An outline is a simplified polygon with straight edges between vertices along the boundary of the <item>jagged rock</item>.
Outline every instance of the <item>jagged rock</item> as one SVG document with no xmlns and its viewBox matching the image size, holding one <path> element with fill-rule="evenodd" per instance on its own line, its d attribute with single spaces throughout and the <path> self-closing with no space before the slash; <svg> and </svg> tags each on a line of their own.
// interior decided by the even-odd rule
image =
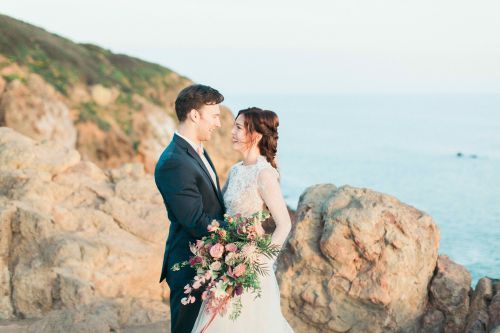
<svg viewBox="0 0 500 333">
<path fill-rule="evenodd" d="M 83 305 L 91 309 L 105 301 L 117 309 L 118 324 L 144 324 L 165 319 L 168 315 L 168 286 L 158 284 L 165 241 L 168 231 L 168 222 L 162 199 L 156 189 L 152 176 L 146 173 L 141 164 L 127 164 L 117 170 L 103 171 L 90 161 L 82 161 L 77 151 L 60 146 L 52 142 L 37 142 L 5 127 L 0 129 L 0 251 L 1 272 L 0 281 L 0 319 L 48 317 L 45 321 L 34 324 L 34 330 L 45 327 L 55 332 L 83 320 L 81 328 L 100 322 L 106 327 L 107 320 L 93 319 L 95 314 L 81 315 L 77 307 Z M 116 327 L 113 320 L 108 326 Z"/>
<path fill-rule="evenodd" d="M 469 313 L 467 317 L 467 324 L 464 332 L 470 333 L 474 333 L 487 332 L 488 322 L 489 324 L 488 305 L 492 299 L 493 293 L 493 288 L 492 281 L 487 278 L 483 278 L 478 281 L 475 289 L 472 294 L 470 305 Z"/>
<path fill-rule="evenodd" d="M 427 287 L 436 263 L 439 238 L 438 230 L 430 216 L 387 195 L 369 190 L 344 186 L 338 189 L 333 185 L 312 186 L 302 194 L 297 211 L 297 223 L 292 229 L 287 248 L 279 260 L 277 276 L 281 285 L 283 311 L 296 332 L 414 332 L 420 324 L 418 319 L 426 312 L 427 298 Z"/>
<path fill-rule="evenodd" d="M 431 309 L 423 316 L 420 332 L 425 333 L 440 333 L 444 332 L 445 319 L 444 314 L 440 311 L 435 309 Z"/>
<path fill-rule="evenodd" d="M 496 329 L 500 332 L 500 279 L 495 279 L 492 284 L 493 286 L 493 296 L 489 305 L 488 311 L 489 319 L 489 324 L 488 326 L 490 330 Z"/>
<path fill-rule="evenodd" d="M 76 141 L 76 131 L 67 106 L 62 100 L 61 96 L 37 74 L 28 74 L 26 80 L 25 84 L 19 80 L 12 80 L 7 86 L 2 96 L 0 103 L 0 126 L 6 126 L 37 140 L 53 140 L 66 147 L 74 148 Z"/>
<path fill-rule="evenodd" d="M 444 333 L 450 333 L 455 332 L 460 333 L 464 330 L 466 322 L 466 318 L 469 308 L 469 293 L 471 281 L 471 275 L 464 267 L 453 262 L 446 256 L 441 255 L 438 259 L 435 274 L 431 282 L 430 288 L 431 300 L 432 306 L 442 312 L 445 317 L 445 322 Z"/>
</svg>

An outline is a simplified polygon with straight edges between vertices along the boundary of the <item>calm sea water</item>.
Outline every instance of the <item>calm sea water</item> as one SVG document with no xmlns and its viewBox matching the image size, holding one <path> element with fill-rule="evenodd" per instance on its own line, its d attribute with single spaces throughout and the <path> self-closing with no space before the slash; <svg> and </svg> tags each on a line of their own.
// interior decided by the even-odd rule
<svg viewBox="0 0 500 333">
<path fill-rule="evenodd" d="M 346 184 L 358 187 L 366 187 L 395 196 L 402 201 L 430 214 L 438 225 L 441 234 L 440 253 L 449 255 L 453 260 L 465 266 L 472 272 L 473 284 L 482 276 L 500 277 L 500 95 L 335 95 L 329 96 L 267 95 L 237 95 L 226 97 L 226 104 L 235 111 L 252 105 L 273 110 L 280 116 L 279 160 L 281 168 L 283 192 L 290 207 L 296 207 L 300 194 L 310 185 L 321 183 L 332 183 L 338 186 Z"/>
</svg>

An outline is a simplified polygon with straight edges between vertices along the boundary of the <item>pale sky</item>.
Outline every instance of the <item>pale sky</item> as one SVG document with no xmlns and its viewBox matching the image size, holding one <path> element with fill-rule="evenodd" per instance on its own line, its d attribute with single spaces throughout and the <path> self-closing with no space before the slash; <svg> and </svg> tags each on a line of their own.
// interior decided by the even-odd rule
<svg viewBox="0 0 500 333">
<path fill-rule="evenodd" d="M 255 0 L 246 2 L 234 0 L 194 0 L 170 1 L 88 0 L 84 1 L 62 0 L 29 1 L 23 0 L 0 0 L 0 13 L 23 20 L 78 42 L 90 42 L 119 53 L 124 53 L 162 64 L 198 82 L 211 85 L 226 93 L 304 93 L 500 93 L 500 1 L 494 0 L 465 1 L 461 0 L 346 0 L 342 1 L 332 0 Z"/>
</svg>

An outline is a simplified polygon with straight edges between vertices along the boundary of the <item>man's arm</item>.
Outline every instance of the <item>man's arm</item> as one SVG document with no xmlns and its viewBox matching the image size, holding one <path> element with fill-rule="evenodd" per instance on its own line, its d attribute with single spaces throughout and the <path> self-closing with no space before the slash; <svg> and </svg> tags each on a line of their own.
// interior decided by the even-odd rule
<svg viewBox="0 0 500 333">
<path fill-rule="evenodd" d="M 207 226 L 211 223 L 214 218 L 207 215 L 203 210 L 203 200 L 196 183 L 195 175 L 192 174 L 189 169 L 184 166 L 177 160 L 171 160 L 164 164 L 161 170 L 156 175 L 158 185 L 166 203 L 167 209 L 177 222 L 184 226 L 193 237 L 200 238 L 207 234 Z"/>
</svg>

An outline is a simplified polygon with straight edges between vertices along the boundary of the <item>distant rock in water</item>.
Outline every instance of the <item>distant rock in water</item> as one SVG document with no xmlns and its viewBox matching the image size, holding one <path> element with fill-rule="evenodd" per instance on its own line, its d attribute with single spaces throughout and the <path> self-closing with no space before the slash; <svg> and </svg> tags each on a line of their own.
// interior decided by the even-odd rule
<svg viewBox="0 0 500 333">
<path fill-rule="evenodd" d="M 477 159 L 478 157 L 478 155 L 476 154 L 470 154 L 468 157 L 472 159 Z M 456 155 L 457 157 L 462 158 L 460 157 L 465 157 L 465 155 L 461 152 L 457 152 Z"/>
</svg>

